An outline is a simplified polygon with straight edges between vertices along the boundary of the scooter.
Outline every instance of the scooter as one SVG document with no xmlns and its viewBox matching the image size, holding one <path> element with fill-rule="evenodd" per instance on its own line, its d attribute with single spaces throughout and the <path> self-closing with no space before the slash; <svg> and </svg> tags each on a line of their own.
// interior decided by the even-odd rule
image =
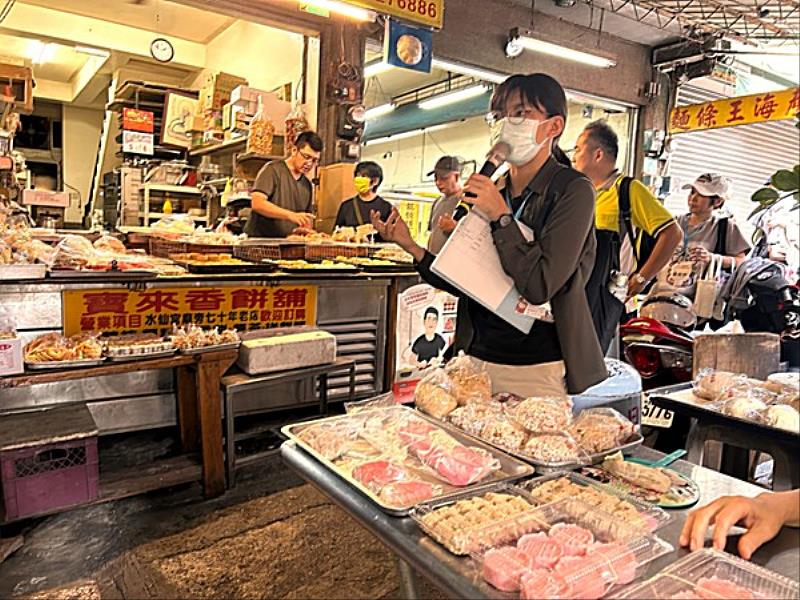
<svg viewBox="0 0 800 600">
<path fill-rule="evenodd" d="M 692 354 L 694 339 L 689 333 L 696 323 L 696 318 L 690 300 L 684 296 L 670 293 L 655 295 L 645 301 L 640 312 L 640 316 L 634 317 L 620 327 L 620 335 L 626 360 L 638 371 L 643 380 L 643 386 L 645 390 L 692 380 Z"/>
</svg>

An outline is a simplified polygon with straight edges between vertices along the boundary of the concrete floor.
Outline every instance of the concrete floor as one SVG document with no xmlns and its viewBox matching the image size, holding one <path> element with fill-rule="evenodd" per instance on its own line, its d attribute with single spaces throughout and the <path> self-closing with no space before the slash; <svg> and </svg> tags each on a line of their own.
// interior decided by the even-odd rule
<svg viewBox="0 0 800 600">
<path fill-rule="evenodd" d="M 187 485 L 4 527 L 3 537 L 22 532 L 25 545 L 0 564 L 0 598 L 16 597 L 66 600 L 152 598 L 394 598 L 399 596 L 399 582 L 393 555 L 374 538 L 329 501 L 288 470 L 277 454 L 238 473 L 237 486 L 220 498 L 204 500 L 198 483 Z M 170 442 L 134 438 L 104 454 L 109 461 L 123 463 L 149 454 L 154 457 L 170 452 Z M 439 598 L 441 594 L 423 582 L 423 597 Z"/>
</svg>

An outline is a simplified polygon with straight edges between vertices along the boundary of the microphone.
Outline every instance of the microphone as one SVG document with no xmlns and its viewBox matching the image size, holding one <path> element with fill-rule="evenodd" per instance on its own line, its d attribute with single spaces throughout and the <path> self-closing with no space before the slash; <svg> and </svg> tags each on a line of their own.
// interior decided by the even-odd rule
<svg viewBox="0 0 800 600">
<path fill-rule="evenodd" d="M 490 150 L 487 155 L 486 160 L 478 174 L 488 177 L 491 177 L 496 171 L 506 160 L 511 151 L 511 147 L 505 142 L 499 141 Z M 464 194 L 466 197 L 475 198 L 476 194 L 467 190 Z"/>
</svg>

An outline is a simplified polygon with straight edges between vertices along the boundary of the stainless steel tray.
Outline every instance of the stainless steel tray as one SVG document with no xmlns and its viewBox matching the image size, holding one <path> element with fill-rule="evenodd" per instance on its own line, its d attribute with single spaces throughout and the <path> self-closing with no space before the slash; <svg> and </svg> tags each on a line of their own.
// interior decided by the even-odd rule
<svg viewBox="0 0 800 600">
<path fill-rule="evenodd" d="M 499 449 L 504 452 L 521 459 L 535 466 L 538 473 L 545 474 L 571 470 L 581 467 L 601 463 L 605 457 L 620 451 L 626 454 L 642 444 L 644 439 L 640 431 L 636 431 L 633 437 L 621 445 L 598 453 L 585 454 L 585 459 L 581 461 L 548 462 L 539 460 L 523 452 L 511 450 L 504 447 L 492 444 L 480 437 L 466 433 L 448 422 L 430 416 L 416 408 L 417 413 L 437 424 L 452 428 L 470 438 Z"/>
<path fill-rule="evenodd" d="M 241 340 L 237 342 L 234 342 L 223 344 L 208 346 L 200 348 L 186 349 L 180 349 L 180 354 L 193 355 L 200 354 L 208 352 L 225 350 L 238 348 L 241 344 Z"/>
<path fill-rule="evenodd" d="M 26 367 L 31 370 L 50 370 L 98 366 L 104 362 L 105 358 L 100 358 L 98 359 L 84 359 L 69 361 L 57 361 L 34 363 L 36 362 L 25 362 Z"/>
<path fill-rule="evenodd" d="M 645 520 L 651 523 L 650 531 L 656 531 L 671 521 L 671 515 L 661 508 L 618 490 L 600 483 L 577 473 L 565 471 L 553 473 L 522 482 L 518 485 L 527 492 L 532 490 L 547 482 L 564 477 L 577 485 L 594 488 L 604 493 L 614 496 L 631 504 Z M 537 499 L 532 499 L 538 503 Z"/>
<path fill-rule="evenodd" d="M 168 357 L 174 355 L 177 350 L 175 347 L 170 349 L 149 353 L 137 353 L 125 355 L 111 356 L 106 356 L 110 362 L 127 362 L 141 360 L 154 359 Z"/>
<path fill-rule="evenodd" d="M 451 495 L 434 500 L 421 503 L 416 506 L 410 511 L 409 515 L 425 533 L 455 555 L 466 555 L 470 553 L 469 529 L 458 533 L 463 538 L 459 539 L 455 536 L 449 539 L 443 538 L 438 531 L 427 526 L 423 519 L 427 515 L 443 507 L 454 504 L 459 501 L 479 497 L 491 492 L 518 496 L 528 502 L 532 510 L 540 505 L 521 487 L 508 483 L 498 483 L 483 487 L 482 489 L 456 493 Z M 486 523 L 472 529 L 483 530 L 494 523 Z"/>
<path fill-rule="evenodd" d="M 394 407 L 373 409 L 350 415 L 342 415 L 287 425 L 280 429 L 282 433 L 336 474 L 369 498 L 389 514 L 396 516 L 407 516 L 414 504 L 400 507 L 384 504 L 377 494 L 341 470 L 331 460 L 327 459 L 310 447 L 299 435 L 305 428 L 322 423 L 332 423 L 348 419 L 360 419 L 370 414 L 379 415 L 383 412 L 388 417 L 395 411 L 399 411 L 398 416 L 407 415 L 422 419 L 444 430 L 462 444 L 484 450 L 500 462 L 500 469 L 489 476 L 483 481 L 471 485 L 458 488 L 442 483 L 443 492 L 425 502 L 449 498 L 454 495 L 479 490 L 498 483 L 514 481 L 533 474 L 532 466 L 484 442 L 475 439 L 448 424 L 442 423 L 408 407 L 399 405 Z"/>
</svg>

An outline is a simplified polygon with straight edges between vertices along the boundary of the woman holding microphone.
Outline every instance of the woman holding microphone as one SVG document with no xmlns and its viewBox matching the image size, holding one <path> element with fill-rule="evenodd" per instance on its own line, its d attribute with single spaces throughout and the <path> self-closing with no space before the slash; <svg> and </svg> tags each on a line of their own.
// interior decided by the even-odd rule
<svg viewBox="0 0 800 600">
<path fill-rule="evenodd" d="M 426 282 L 460 297 L 454 346 L 484 363 L 493 381 L 493 392 L 512 392 L 524 397 L 577 394 L 608 377 L 586 298 L 585 285 L 594 263 L 594 191 L 590 181 L 569 166 L 569 161 L 557 144 L 566 124 L 567 104 L 564 88 L 554 79 L 546 74 L 513 75 L 494 90 L 489 117 L 493 144 L 504 142 L 509 148 L 510 172 L 495 185 L 487 176 L 473 174 L 464 189 L 473 194 L 473 204 L 491 223 L 492 237 L 504 271 L 513 279 L 517 291 L 532 305 L 550 302 L 554 322 L 536 321 L 527 335 L 431 272 L 434 256 L 413 241 L 408 228 L 395 209 L 384 222 L 377 213 L 372 213 L 373 225 L 384 240 L 394 241 L 414 257 L 417 270 Z M 527 242 L 515 220 L 533 228 L 536 238 Z"/>
</svg>

